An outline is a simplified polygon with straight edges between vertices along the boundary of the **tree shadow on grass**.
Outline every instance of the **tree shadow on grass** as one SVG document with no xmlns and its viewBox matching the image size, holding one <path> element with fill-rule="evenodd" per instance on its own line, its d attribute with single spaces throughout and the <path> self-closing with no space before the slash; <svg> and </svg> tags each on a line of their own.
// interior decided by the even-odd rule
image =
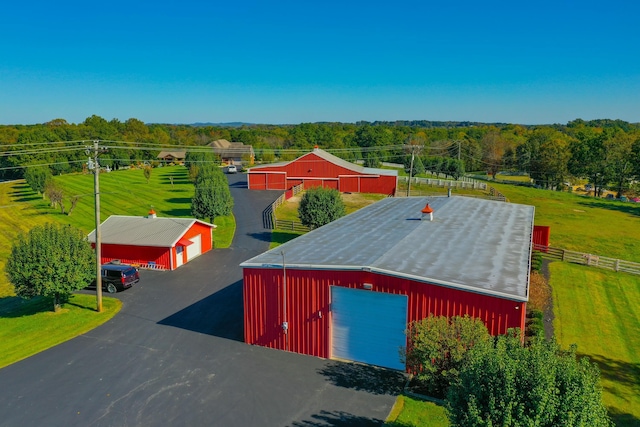
<svg viewBox="0 0 640 427">
<path fill-rule="evenodd" d="M 356 363 L 342 362 L 333 362 L 318 371 L 336 386 L 365 391 L 369 393 L 383 395 L 383 394 L 398 395 L 402 392 L 406 381 L 406 377 L 404 373 L 399 371 Z"/>
<path fill-rule="evenodd" d="M 40 200 L 43 200 L 41 195 L 25 193 L 21 193 L 23 194 L 16 194 L 12 195 L 12 201 L 15 202 L 28 202 Z"/>
<path fill-rule="evenodd" d="M 191 204 L 191 200 L 193 200 L 189 197 L 173 197 L 175 198 L 170 198 L 166 199 L 166 202 L 176 204 Z"/>
<path fill-rule="evenodd" d="M 579 354 L 578 357 L 587 356 L 593 362 L 597 364 L 600 370 L 601 377 L 611 381 L 634 389 L 634 391 L 640 396 L 640 364 L 637 364 L 611 359 L 601 355 L 587 355 Z"/>
<path fill-rule="evenodd" d="M 174 176 L 173 179 L 173 184 L 176 185 L 192 184 L 192 181 L 186 176 Z M 169 176 L 165 176 L 161 178 L 160 179 L 161 184 L 167 184 L 171 185 L 172 183 L 171 179 Z"/>
<path fill-rule="evenodd" d="M 0 298 L 0 318 L 15 318 L 27 316 L 46 311 L 52 311 L 53 304 L 51 298 L 39 297 L 35 297 L 31 299 L 26 299 L 16 296 L 5 297 Z"/>
<path fill-rule="evenodd" d="M 627 214 L 636 216 L 640 216 L 640 204 L 636 203 L 627 202 L 611 201 L 604 200 L 600 201 L 581 201 L 577 203 L 581 205 L 587 207 L 604 209 L 618 211 Z"/>
<path fill-rule="evenodd" d="M 323 411 L 325 410 L 319 412 L 321 413 L 311 415 L 310 419 L 301 421 L 297 421 L 291 424 L 292 427 L 331 427 L 354 426 L 361 426 L 365 427 L 372 426 L 380 426 L 384 425 L 384 421 L 355 415 L 341 411 Z"/>
<path fill-rule="evenodd" d="M 602 378 L 629 388 L 636 396 L 640 394 L 640 364 L 637 364 L 611 359 L 601 355 L 587 355 L 591 361 L 596 363 L 599 369 Z M 640 425 L 640 419 L 629 413 L 622 412 L 617 408 L 608 408 L 610 415 L 616 426 L 636 426 Z M 625 396 L 620 396 L 620 390 L 612 387 L 607 387 L 606 390 L 612 394 L 625 399 Z M 585 356 L 579 353 L 579 357 Z"/>
<path fill-rule="evenodd" d="M 640 425 L 640 420 L 632 414 L 622 412 L 615 408 L 609 408 L 609 414 L 616 427 L 636 427 Z"/>
<path fill-rule="evenodd" d="M 163 210 L 162 212 L 163 216 L 174 217 L 188 217 L 192 216 L 190 208 L 183 208 L 181 209 L 177 209 Z"/>
</svg>

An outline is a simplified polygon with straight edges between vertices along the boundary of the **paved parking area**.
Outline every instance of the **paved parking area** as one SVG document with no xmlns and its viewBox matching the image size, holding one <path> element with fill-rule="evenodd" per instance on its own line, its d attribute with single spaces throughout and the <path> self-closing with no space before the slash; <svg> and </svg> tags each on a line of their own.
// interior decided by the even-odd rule
<svg viewBox="0 0 640 427">
<path fill-rule="evenodd" d="M 312 426 L 381 425 L 388 414 L 403 383 L 403 376 L 399 373 L 252 346 L 242 343 L 242 273 L 237 264 L 268 248 L 268 236 L 262 228 L 261 211 L 277 197 L 278 193 L 247 191 L 245 174 L 229 176 L 235 203 L 234 211 L 238 225 L 233 245 L 228 249 L 217 249 L 201 256 L 174 272 L 142 271 L 140 284 L 116 296 L 123 301 L 123 309 L 114 319 L 84 335 L 0 370 L 0 399 L 3 407 L 0 426 L 51 426 L 158 426 L 163 425 L 218 426 Z"/>
</svg>

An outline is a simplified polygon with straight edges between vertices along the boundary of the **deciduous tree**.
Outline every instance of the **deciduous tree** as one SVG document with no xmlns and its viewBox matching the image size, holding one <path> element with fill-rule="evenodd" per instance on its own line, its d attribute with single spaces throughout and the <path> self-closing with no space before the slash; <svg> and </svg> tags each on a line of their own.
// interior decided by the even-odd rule
<svg viewBox="0 0 640 427">
<path fill-rule="evenodd" d="M 608 427 L 612 424 L 602 403 L 598 368 L 586 358 L 577 358 L 575 346 L 566 351 L 561 350 L 557 343 L 536 336 L 527 347 L 521 344 L 520 333 L 517 329 L 506 336 L 498 337 L 495 345 L 476 345 L 468 353 L 457 382 L 450 387 L 447 398 L 448 414 L 452 425 L 457 427 L 494 426 L 537 426 L 544 427 L 567 426 L 579 426 Z"/>
<path fill-rule="evenodd" d="M 37 167 L 34 166 L 25 168 L 24 176 L 25 180 L 30 187 L 39 194 L 42 194 L 43 198 L 45 197 L 45 190 L 49 181 L 52 179 L 52 175 L 48 167 Z"/>
<path fill-rule="evenodd" d="M 466 352 L 475 345 L 484 342 L 488 342 L 491 338 L 483 322 L 478 319 L 457 316 L 450 318 L 442 316 L 430 316 L 422 320 L 410 323 L 406 332 L 408 339 L 408 346 L 402 355 L 406 363 L 407 369 L 415 375 L 418 380 L 428 391 L 430 395 L 441 398 L 445 396 L 450 385 L 457 380 Z"/>
<path fill-rule="evenodd" d="M 334 189 L 320 187 L 311 188 L 305 192 L 300 202 L 298 210 L 299 217 L 303 225 L 307 226 L 313 229 L 329 223 L 345 215 L 346 211 L 340 193 Z"/>
<path fill-rule="evenodd" d="M 58 311 L 62 303 L 66 302 L 73 291 L 86 287 L 92 279 L 94 271 L 92 267 L 95 263 L 95 256 L 90 244 L 82 231 L 66 225 L 45 224 L 32 229 L 27 235 L 23 235 L 15 241 L 6 265 L 5 270 L 10 282 L 14 285 L 16 294 L 23 298 L 31 298 L 37 296 L 43 296 L 52 299 L 54 311 Z"/>
</svg>

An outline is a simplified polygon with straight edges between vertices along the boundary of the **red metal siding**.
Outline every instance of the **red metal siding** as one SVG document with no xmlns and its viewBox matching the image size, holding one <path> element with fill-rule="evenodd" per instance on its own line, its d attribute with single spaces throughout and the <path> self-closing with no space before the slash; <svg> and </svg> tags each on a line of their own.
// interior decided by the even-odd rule
<svg viewBox="0 0 640 427">
<path fill-rule="evenodd" d="M 212 240 L 212 228 L 206 225 L 196 222 L 190 228 L 183 236 L 183 238 L 191 239 L 195 236 L 200 235 L 201 237 L 201 253 L 205 253 L 211 250 L 213 245 Z"/>
<path fill-rule="evenodd" d="M 288 164 L 279 166 L 263 166 L 251 169 L 249 173 L 249 189 L 256 189 L 285 190 L 304 182 L 306 188 L 321 186 L 337 189 L 342 192 L 356 192 L 379 193 L 394 196 L 397 184 L 397 176 L 361 174 L 355 171 L 330 162 L 313 153 L 309 153 Z"/>
<path fill-rule="evenodd" d="M 259 171 L 257 172 L 249 172 L 248 177 L 248 187 L 253 190 L 286 190 L 286 174 L 281 172 L 265 172 Z"/>
<path fill-rule="evenodd" d="M 533 231 L 533 244 L 536 245 L 549 246 L 550 238 L 550 226 L 545 226 L 535 225 Z"/>
<path fill-rule="evenodd" d="M 492 335 L 504 334 L 508 328 L 524 327 L 526 303 L 458 290 L 394 277 L 359 271 L 303 270 L 287 270 L 287 317 L 283 318 L 283 271 L 276 269 L 262 269 L 244 268 L 244 313 L 245 341 L 249 343 L 326 358 L 330 357 L 330 285 L 361 289 L 364 282 L 374 285 L 372 291 L 408 295 L 408 322 L 421 319 L 429 315 L 442 316 L 468 315 L 483 320 Z M 286 320 L 289 324 L 288 344 L 281 325 Z"/>
<path fill-rule="evenodd" d="M 266 178 L 267 174 L 263 173 L 258 173 L 248 172 L 248 188 L 254 190 L 266 190 Z"/>
<path fill-rule="evenodd" d="M 339 189 L 342 192 L 356 193 L 360 192 L 360 176 L 340 176 Z"/>
<path fill-rule="evenodd" d="M 101 259 L 102 263 L 107 263 L 115 259 L 119 259 L 123 264 L 141 265 L 154 263 L 159 267 L 170 269 L 171 267 L 170 261 L 172 256 L 171 252 L 171 248 L 165 247 L 153 247 L 124 245 L 102 244 L 101 253 Z"/>
</svg>

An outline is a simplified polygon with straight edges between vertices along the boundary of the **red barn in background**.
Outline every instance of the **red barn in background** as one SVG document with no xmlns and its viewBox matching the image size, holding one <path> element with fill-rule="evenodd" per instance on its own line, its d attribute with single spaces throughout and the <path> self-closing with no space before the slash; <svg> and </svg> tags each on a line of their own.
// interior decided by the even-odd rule
<svg viewBox="0 0 640 427">
<path fill-rule="evenodd" d="M 153 211 L 146 217 L 123 216 L 117 215 L 111 216 L 101 224 L 101 263 L 107 263 L 115 259 L 119 260 L 124 264 L 129 264 L 151 269 L 174 270 L 199 255 L 212 249 L 213 245 L 212 236 L 212 231 L 216 226 L 196 219 L 180 218 L 167 218 L 157 217 Z M 95 246 L 95 229 L 88 235 L 88 240 Z"/>
<path fill-rule="evenodd" d="M 360 193 L 376 193 L 394 196 L 397 188 L 397 171 L 364 167 L 345 160 L 317 148 L 312 151 L 292 161 L 252 167 L 248 172 L 248 188 L 254 190 L 286 190 L 303 183 L 305 188 L 320 186 L 336 189 L 341 192 Z"/>
<path fill-rule="evenodd" d="M 524 328 L 529 289 L 530 258 L 532 249 L 534 208 L 530 206 L 464 197 L 387 198 L 299 237 L 243 263 L 244 330 L 247 343 L 327 358 L 343 359 L 403 370 L 398 350 L 406 344 L 405 330 L 408 322 L 431 316 L 469 316 L 482 319 L 491 334 L 504 334 L 508 328 Z"/>
</svg>

